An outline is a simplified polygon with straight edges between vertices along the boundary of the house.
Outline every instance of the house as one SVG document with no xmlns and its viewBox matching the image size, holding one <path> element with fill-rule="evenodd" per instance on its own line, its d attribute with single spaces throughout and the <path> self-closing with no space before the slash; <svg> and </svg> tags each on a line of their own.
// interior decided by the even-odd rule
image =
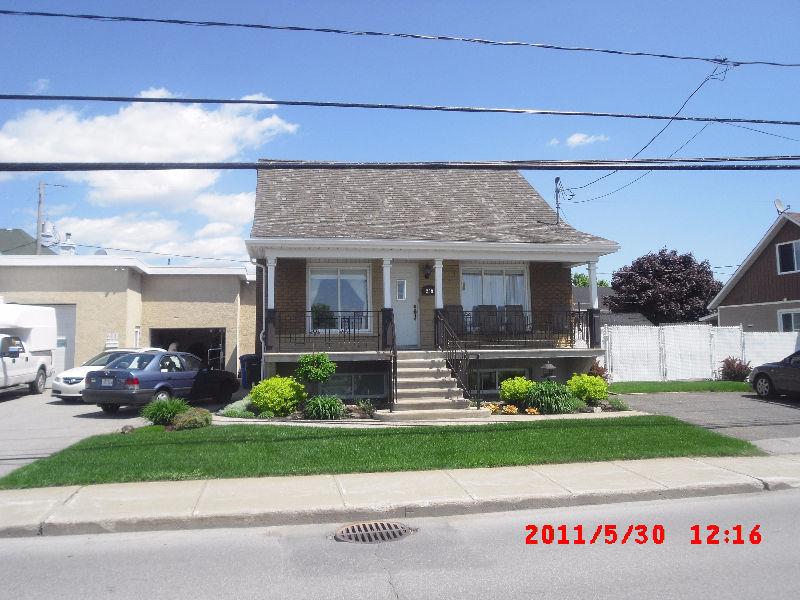
<svg viewBox="0 0 800 600">
<path fill-rule="evenodd" d="M 800 213 L 782 212 L 759 242 L 707 307 L 712 313 L 706 320 L 712 322 L 715 315 L 719 326 L 741 326 L 746 331 L 800 331 Z"/>
<path fill-rule="evenodd" d="M 598 286 L 597 291 L 599 310 L 598 325 L 601 327 L 608 325 L 641 326 L 650 326 L 654 324 L 643 315 L 637 312 L 621 313 L 612 313 L 610 309 L 607 305 L 607 300 L 614 295 L 614 291 L 612 287 Z M 579 286 L 572 286 L 573 302 L 573 310 L 587 310 L 591 305 L 591 291 L 589 287 Z"/>
<path fill-rule="evenodd" d="M 16 228 L 0 228 L 0 255 L 36 255 L 36 239 L 23 230 Z M 54 255 L 55 253 L 50 248 L 42 247 L 41 254 L 46 255 Z"/>
<path fill-rule="evenodd" d="M 500 380 L 518 374 L 539 378 L 545 365 L 554 365 L 559 379 L 587 369 L 601 353 L 594 317 L 597 312 L 596 262 L 600 256 L 617 251 L 617 243 L 577 230 L 562 221 L 519 172 L 470 169 L 330 169 L 298 167 L 259 169 L 253 229 L 245 245 L 258 264 L 257 329 L 262 332 L 265 373 L 290 373 L 300 353 L 327 351 L 338 364 L 337 374 L 323 389 L 347 399 L 367 398 L 387 402 L 397 418 L 412 418 L 424 411 L 439 411 L 440 416 L 468 416 L 465 401 L 495 393 Z M 589 266 L 593 309 L 573 312 L 570 269 L 578 264 Z"/>
<path fill-rule="evenodd" d="M 134 257 L 107 255 L 62 255 L 0 256 L 0 293 L 6 302 L 53 306 L 56 310 L 58 344 L 65 349 L 62 370 L 81 364 L 105 348 L 154 346 L 167 348 L 174 343 L 178 349 L 195 353 L 202 358 L 236 373 L 240 354 L 253 353 L 255 335 L 255 283 L 243 266 L 234 268 L 169 266 L 151 266 Z"/>
</svg>

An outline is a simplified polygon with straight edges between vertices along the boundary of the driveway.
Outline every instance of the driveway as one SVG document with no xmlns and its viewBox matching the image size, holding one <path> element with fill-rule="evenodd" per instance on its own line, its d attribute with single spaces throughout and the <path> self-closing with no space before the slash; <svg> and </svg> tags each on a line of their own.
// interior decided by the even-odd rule
<svg viewBox="0 0 800 600">
<path fill-rule="evenodd" d="M 782 397 L 766 401 L 751 393 L 716 393 L 674 393 L 625 395 L 624 399 L 632 409 L 658 414 L 672 416 L 687 422 L 701 426 L 729 436 L 751 441 L 765 451 L 773 454 L 800 453 L 800 401 Z"/>
<path fill-rule="evenodd" d="M 126 424 L 139 426 L 147 423 L 139 417 L 136 409 L 124 408 L 115 416 L 107 415 L 94 405 L 64 402 L 51 396 L 48 389 L 44 394 L 30 395 L 23 391 L 0 391 L 0 477 L 23 465 L 62 449 L 82 439 L 93 435 L 117 431 Z"/>
</svg>

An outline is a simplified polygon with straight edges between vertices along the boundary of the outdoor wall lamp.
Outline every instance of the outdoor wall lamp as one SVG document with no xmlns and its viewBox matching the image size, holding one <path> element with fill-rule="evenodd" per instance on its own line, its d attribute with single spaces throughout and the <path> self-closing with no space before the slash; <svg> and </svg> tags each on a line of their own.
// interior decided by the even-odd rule
<svg viewBox="0 0 800 600">
<path fill-rule="evenodd" d="M 428 264 L 426 264 L 423 269 L 424 277 L 425 279 L 429 279 L 431 274 L 432 274 L 433 269 L 432 265 Z"/>
<path fill-rule="evenodd" d="M 548 361 L 541 368 L 542 380 L 549 380 L 553 381 L 557 378 L 555 377 L 556 367 Z"/>
</svg>

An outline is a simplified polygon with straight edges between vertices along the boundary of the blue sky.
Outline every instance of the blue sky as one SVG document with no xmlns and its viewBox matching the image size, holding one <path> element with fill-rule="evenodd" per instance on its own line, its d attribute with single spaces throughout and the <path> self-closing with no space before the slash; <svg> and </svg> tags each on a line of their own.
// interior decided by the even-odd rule
<svg viewBox="0 0 800 600">
<path fill-rule="evenodd" d="M 136 95 L 142 93 L 235 98 L 258 93 L 267 97 L 531 107 L 672 114 L 712 68 L 702 63 L 431 42 L 344 37 L 307 33 L 289 33 L 0 17 L 0 90 L 11 93 Z M 622 158 L 632 155 L 663 125 L 657 122 L 522 116 L 438 114 L 297 108 L 265 110 L 15 102 L 0 104 L 0 160 L 220 159 L 436 160 Z M 483 2 L 290 2 L 146 1 L 0 1 L 1 8 L 28 9 L 438 33 L 600 47 L 800 62 L 797 40 L 800 12 L 798 2 Z M 256 174 L 255 173 L 67 176 L 52 173 L 0 179 L 0 226 L 32 228 L 38 179 L 67 186 L 46 189 L 50 217 L 84 244 L 240 259 Z M 623 250 L 601 260 L 599 272 L 608 274 L 641 254 L 667 246 L 710 260 L 724 281 L 775 219 L 774 198 L 800 207 L 797 173 L 654 173 L 609 198 L 564 206 L 566 219 L 577 228 L 618 241 Z M 744 66 L 729 71 L 725 81 L 710 81 L 689 103 L 683 114 L 797 119 L 800 70 Z M 723 125 L 711 125 L 683 150 L 682 156 L 799 153 L 800 144 Z M 552 201 L 554 176 L 570 187 L 594 180 L 594 172 L 534 172 L 525 174 L 546 199 Z M 643 155 L 666 156 L 700 129 L 702 124 L 674 123 Z M 637 173 L 618 173 L 582 191 L 574 200 L 583 200 L 627 184 Z M 771 132 L 800 138 L 799 128 L 771 127 Z"/>
</svg>

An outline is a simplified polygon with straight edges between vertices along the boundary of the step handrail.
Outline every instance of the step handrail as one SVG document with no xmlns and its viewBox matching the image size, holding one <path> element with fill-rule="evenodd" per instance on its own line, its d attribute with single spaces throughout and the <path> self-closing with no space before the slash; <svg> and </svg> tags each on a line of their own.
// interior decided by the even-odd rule
<svg viewBox="0 0 800 600">
<path fill-rule="evenodd" d="M 455 376 L 460 388 L 463 389 L 467 399 L 476 401 L 476 406 L 480 410 L 481 402 L 481 390 L 479 368 L 479 354 L 474 357 L 477 388 L 473 391 L 469 384 L 470 363 L 473 359 L 464 342 L 460 340 L 441 312 L 437 312 L 435 323 L 435 336 L 437 347 L 444 354 L 447 365 Z"/>
</svg>

